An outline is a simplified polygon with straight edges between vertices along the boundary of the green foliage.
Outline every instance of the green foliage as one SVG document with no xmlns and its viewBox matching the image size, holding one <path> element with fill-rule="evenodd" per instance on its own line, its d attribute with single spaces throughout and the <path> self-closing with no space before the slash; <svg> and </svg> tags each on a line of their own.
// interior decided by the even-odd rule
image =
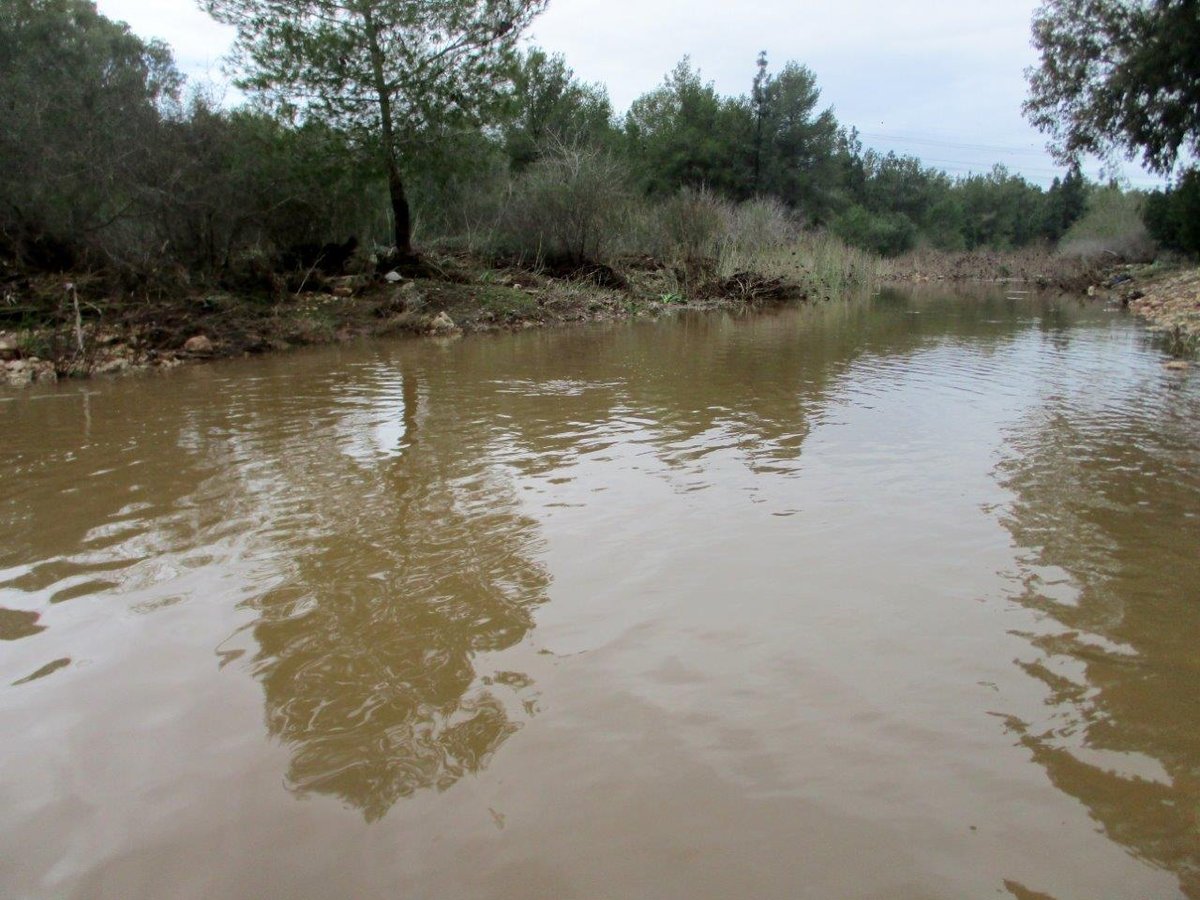
<svg viewBox="0 0 1200 900">
<path fill-rule="evenodd" d="M 200 93 L 185 104 L 169 51 L 102 17 L 89 0 L 0 0 L 0 92 L 6 116 L 0 134 L 0 253 L 33 267 L 110 266 L 124 271 L 197 273 L 235 288 L 280 285 L 270 273 L 286 261 L 307 269 L 324 244 L 356 236 L 363 247 L 420 238 L 556 264 L 600 263 L 625 253 L 654 256 L 681 270 L 730 275 L 762 263 L 825 227 L 833 234 L 820 237 L 837 279 L 852 281 L 860 261 L 842 242 L 887 256 L 926 246 L 944 249 L 1011 248 L 1060 239 L 1122 253 L 1144 240 L 1136 196 L 1089 186 L 1076 166 L 1046 192 L 1003 169 L 956 180 L 909 157 L 864 150 L 855 131 L 840 130 L 830 110 L 822 110 L 815 74 L 793 61 L 774 74 L 763 54 L 746 96 L 724 97 L 684 58 L 658 87 L 636 100 L 618 129 L 604 88 L 579 82 L 562 58 L 534 49 L 518 55 L 514 43 L 543 0 L 202 0 L 218 18 L 238 25 L 244 83 L 263 103 L 231 111 Z M 1153 230 L 1169 247 L 1195 248 L 1197 176 L 1190 174 L 1146 206 Z"/>
<path fill-rule="evenodd" d="M 0 94 L 4 127 L 0 127 L 0 242 L 31 264 L 55 268 L 81 263 L 81 255 L 103 255 L 103 232 L 136 217 L 161 115 L 170 109 L 181 83 L 165 45 L 141 41 L 124 26 L 100 16 L 91 0 L 6 0 L 0 12 Z"/>
<path fill-rule="evenodd" d="M 1195 256 L 1200 253 L 1200 170 L 1190 167 L 1178 179 L 1175 185 L 1166 191 L 1156 191 L 1147 198 L 1144 213 L 1144 220 L 1151 236 L 1165 247 Z"/>
<path fill-rule="evenodd" d="M 1031 93 L 1024 110 L 1035 126 L 1051 135 L 1054 150 L 1063 161 L 1074 161 L 1086 153 L 1105 155 L 1116 149 L 1142 155 L 1143 162 L 1154 171 L 1169 172 L 1182 151 L 1195 155 L 1200 149 L 1200 21 L 1195 0 L 1045 0 L 1033 20 L 1033 40 L 1040 53 L 1040 65 L 1029 73 Z"/>
<path fill-rule="evenodd" d="M 507 321 L 514 321 L 528 318 L 537 312 L 537 300 L 521 290 L 500 285 L 482 285 L 472 292 L 473 298 L 480 306 L 497 318 Z"/>
<path fill-rule="evenodd" d="M 659 195 L 672 195 L 682 187 L 707 188 L 732 196 L 744 191 L 748 172 L 747 150 L 752 132 L 752 122 L 747 104 L 740 100 L 721 98 L 711 83 L 704 83 L 686 56 L 667 77 L 660 87 L 634 101 L 625 119 L 627 152 L 648 193 Z"/>
<path fill-rule="evenodd" d="M 955 187 L 962 206 L 964 219 L 963 232 L 967 249 L 990 247 L 1000 249 L 1012 249 L 1028 245 L 1040 236 L 1040 224 L 1043 219 L 1043 190 L 1010 173 L 1002 166 L 997 166 L 987 175 L 971 176 L 960 181 Z"/>
<path fill-rule="evenodd" d="M 777 76 L 770 75 L 763 55 L 749 97 L 722 98 L 685 57 L 658 88 L 636 99 L 625 119 L 627 150 L 635 170 L 643 174 L 643 186 L 652 195 L 670 196 L 682 188 L 709 189 L 736 201 L 762 194 L 773 196 L 817 222 L 827 217 L 838 189 L 837 124 L 830 110 L 816 111 L 820 95 L 813 72 L 790 61 Z"/>
<path fill-rule="evenodd" d="M 759 146 L 758 165 L 759 175 L 753 191 L 777 197 L 790 207 L 802 211 L 810 221 L 824 221 L 834 205 L 835 186 L 839 172 L 834 152 L 838 138 L 838 125 L 831 110 L 817 111 L 820 95 L 815 76 L 810 69 L 790 61 L 777 76 L 764 75 L 756 86 L 759 98 L 755 106 L 758 117 L 755 128 Z"/>
<path fill-rule="evenodd" d="M 363 0 L 348 4 L 342 0 L 203 0 L 204 7 L 219 20 L 237 27 L 236 51 L 244 73 L 240 84 L 285 117 L 317 120 L 349 133 L 377 148 L 382 171 L 388 178 L 397 250 L 411 252 L 411 218 L 404 177 L 413 175 L 414 148 L 438 139 L 446 129 L 479 128 L 507 99 L 505 79 L 512 72 L 516 40 L 545 4 L 545 0 Z"/>
<path fill-rule="evenodd" d="M 1060 245 L 1063 251 L 1073 255 L 1088 256 L 1102 255 L 1136 261 L 1153 259 L 1154 249 L 1143 219 L 1145 195 L 1135 192 L 1124 191 L 1115 182 L 1090 190 L 1085 213 L 1064 235 Z"/>
<path fill-rule="evenodd" d="M 912 249 L 916 242 L 917 228 L 905 214 L 900 212 L 872 212 L 862 206 L 854 205 L 839 214 L 832 226 L 833 233 L 849 244 L 886 256 L 895 256 Z"/>
<path fill-rule="evenodd" d="M 1088 187 L 1078 166 L 1076 165 L 1070 168 L 1064 179 L 1055 178 L 1053 183 L 1045 198 L 1042 232 L 1047 239 L 1056 242 L 1062 238 L 1075 222 L 1081 218 L 1086 210 L 1088 198 Z"/>
<path fill-rule="evenodd" d="M 731 205 L 710 191 L 685 187 L 675 195 L 661 202 L 655 210 L 656 233 L 655 248 L 660 256 L 667 259 L 698 260 L 715 259 L 720 255 L 721 245 L 729 234 L 733 219 Z"/>
<path fill-rule="evenodd" d="M 536 162 L 516 179 L 502 209 L 496 234 L 497 248 L 503 253 L 520 255 L 531 261 L 576 265 L 600 262 L 606 259 L 623 227 L 631 197 L 629 174 L 621 162 L 601 148 L 562 148 Z"/>
<path fill-rule="evenodd" d="M 510 113 L 503 126 L 503 141 L 513 169 L 519 171 L 538 159 L 549 149 L 562 146 L 593 145 L 614 148 L 619 135 L 613 123 L 612 107 L 603 86 L 579 83 L 561 55 L 551 56 L 534 47 L 521 57 L 514 69 Z"/>
<path fill-rule="evenodd" d="M 343 134 L 315 121 L 291 128 L 260 112 L 249 110 L 221 111 L 202 98 L 195 99 L 184 117 L 164 123 L 156 181 L 168 188 L 155 194 L 147 210 L 160 251 L 165 248 L 191 269 L 225 271 L 250 250 L 274 260 L 295 245 L 318 244 L 357 235 L 365 239 L 386 234 L 386 223 L 380 220 L 383 182 L 362 162 L 362 153 Z"/>
</svg>

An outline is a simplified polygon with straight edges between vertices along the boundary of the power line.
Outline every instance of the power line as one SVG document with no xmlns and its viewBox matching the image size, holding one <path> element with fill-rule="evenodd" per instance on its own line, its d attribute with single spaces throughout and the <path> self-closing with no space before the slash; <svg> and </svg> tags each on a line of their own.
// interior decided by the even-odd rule
<svg viewBox="0 0 1200 900">
<path fill-rule="evenodd" d="M 1045 151 L 1025 146 L 1020 147 L 989 144 L 983 144 L 918 137 L 913 137 L 897 134 L 889 134 L 873 132 L 859 132 L 860 137 L 874 141 L 884 141 L 905 144 L 914 144 L 964 150 L 1028 155 L 1043 158 L 1047 155 Z"/>
</svg>

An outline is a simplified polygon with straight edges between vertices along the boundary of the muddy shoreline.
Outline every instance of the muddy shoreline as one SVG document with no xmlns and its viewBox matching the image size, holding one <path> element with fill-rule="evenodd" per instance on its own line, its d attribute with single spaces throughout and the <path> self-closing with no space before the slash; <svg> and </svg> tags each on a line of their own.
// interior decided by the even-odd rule
<svg viewBox="0 0 1200 900">
<path fill-rule="evenodd" d="M 287 351 L 291 348 L 343 343 L 361 338 L 403 335 L 452 337 L 466 333 L 521 330 L 556 325 L 656 316 L 673 310 L 756 309 L 820 296 L 819 286 L 742 271 L 724 277 L 701 263 L 685 269 L 637 259 L 618 269 L 598 265 L 556 275 L 517 267 L 498 268 L 460 259 L 441 259 L 416 274 L 403 275 L 396 271 L 323 278 L 303 292 L 277 291 L 269 296 L 218 291 L 183 293 L 151 299 L 134 294 L 108 298 L 80 297 L 77 280 L 61 277 L 27 283 L 26 290 L 40 302 L 41 321 L 17 328 L 0 320 L 0 385 L 19 387 L 64 379 L 169 370 L 185 364 Z"/>
<path fill-rule="evenodd" d="M 318 279 L 305 292 L 276 291 L 269 296 L 218 291 L 192 291 L 150 298 L 133 294 L 104 298 L 86 295 L 70 277 L 44 278 L 23 286 L 42 303 L 42 321 L 20 329 L 0 317 L 0 385 L 16 388 L 63 379 L 162 371 L 206 361 L 282 352 L 299 347 L 344 343 L 365 337 L 457 335 L 656 316 L 678 310 L 747 310 L 829 297 L 823 285 L 742 272 L 724 277 L 699 264 L 686 271 L 648 259 L 626 260 L 619 268 L 595 267 L 555 275 L 519 267 L 497 267 L 462 258 L 442 258 L 422 272 L 402 275 L 394 271 Z M 877 279 L 883 284 L 969 283 L 1020 284 L 1119 301 L 1163 331 L 1175 334 L 1180 356 L 1200 348 L 1200 270 L 1088 263 L 1040 254 L 919 254 L 883 263 Z"/>
</svg>

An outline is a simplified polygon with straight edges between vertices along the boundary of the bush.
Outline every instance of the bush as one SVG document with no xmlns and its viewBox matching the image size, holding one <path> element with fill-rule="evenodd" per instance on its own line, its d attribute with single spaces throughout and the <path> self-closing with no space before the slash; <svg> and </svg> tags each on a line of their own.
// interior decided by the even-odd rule
<svg viewBox="0 0 1200 900">
<path fill-rule="evenodd" d="M 619 161 L 603 149 L 574 147 L 558 149 L 535 163 L 514 182 L 499 214 L 496 232 L 496 249 L 532 260 L 578 265 L 603 262 L 610 256 L 617 242 L 631 198 L 628 173 Z"/>
<path fill-rule="evenodd" d="M 777 249 L 787 244 L 795 238 L 797 230 L 782 202 L 774 198 L 760 198 L 740 204 L 733 211 L 730 236 L 735 249 L 741 254 L 755 254 Z"/>
<path fill-rule="evenodd" d="M 1103 255 L 1130 261 L 1141 261 L 1153 259 L 1155 252 L 1153 241 L 1143 221 L 1144 194 L 1123 191 L 1115 183 L 1091 192 L 1084 215 L 1067 231 L 1060 244 L 1060 252 L 1069 256 L 1094 257 Z"/>
<path fill-rule="evenodd" d="M 0 95 L 3 99 L 4 123 L 0 130 L 0 244 L 27 265 L 37 268 L 59 269 L 118 256 L 108 238 L 115 224 L 136 221 L 161 115 L 177 96 L 180 80 L 166 46 L 137 39 L 124 24 L 105 19 L 88 0 L 61 0 L 51 3 L 28 0 L 9 0 L 0 14 Z"/>
<path fill-rule="evenodd" d="M 835 219 L 832 226 L 833 233 L 849 244 L 883 256 L 897 256 L 911 249 L 916 242 L 917 228 L 908 217 L 901 213 L 873 213 L 861 206 L 856 205 L 849 208 Z"/>
<path fill-rule="evenodd" d="M 659 204 L 654 219 L 656 230 L 656 254 L 662 258 L 688 261 L 713 260 L 720 256 L 723 243 L 729 238 L 735 214 L 731 205 L 706 189 L 683 188 L 675 195 Z"/>
</svg>

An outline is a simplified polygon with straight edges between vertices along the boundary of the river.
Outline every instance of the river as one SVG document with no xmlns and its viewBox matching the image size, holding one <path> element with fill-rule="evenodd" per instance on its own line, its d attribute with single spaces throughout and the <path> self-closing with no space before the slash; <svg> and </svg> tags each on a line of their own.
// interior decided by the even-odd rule
<svg viewBox="0 0 1200 900">
<path fill-rule="evenodd" d="M 185 369 L 165 376 L 66 384 L 0 395 L 0 894 L 7 897 L 804 898 L 1200 898 L 1200 372 L 1170 371 L 1153 337 L 1126 314 L 1073 300 L 972 293 L 886 291 L 874 298 L 745 316 L 710 314 L 507 335 L 363 344 Z"/>
</svg>

